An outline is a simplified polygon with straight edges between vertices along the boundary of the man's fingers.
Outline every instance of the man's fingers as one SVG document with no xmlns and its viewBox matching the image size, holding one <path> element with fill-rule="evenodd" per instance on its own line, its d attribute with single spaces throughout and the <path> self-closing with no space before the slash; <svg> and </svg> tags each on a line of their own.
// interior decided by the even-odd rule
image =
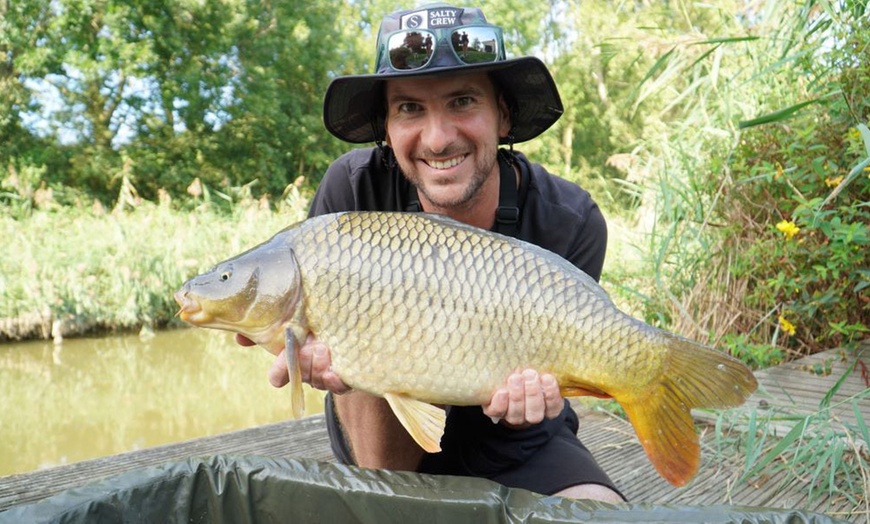
<svg viewBox="0 0 870 524">
<path fill-rule="evenodd" d="M 344 383 L 337 374 L 330 370 L 327 371 L 322 374 L 322 381 L 325 389 L 335 394 L 341 395 L 352 390 L 352 388 Z"/>
<path fill-rule="evenodd" d="M 533 424 L 540 423 L 544 418 L 546 410 L 544 394 L 542 390 L 541 380 L 537 372 L 531 369 L 527 369 L 522 373 L 524 384 L 525 422 Z"/>
<path fill-rule="evenodd" d="M 517 372 L 509 376 L 508 383 L 509 404 L 506 414 L 504 418 L 507 423 L 514 425 L 525 424 L 525 404 L 524 381 L 523 376 Z"/>
<path fill-rule="evenodd" d="M 329 352 L 325 345 L 317 343 L 311 345 L 312 347 L 312 354 L 310 376 L 310 385 L 317 389 L 326 389 L 324 382 L 324 375 L 329 369 L 331 362 Z"/>
<path fill-rule="evenodd" d="M 490 417 L 496 422 L 502 419 L 506 414 L 509 401 L 508 391 L 503 388 L 499 388 L 493 395 L 489 404 L 483 406 L 483 411 L 485 415 Z"/>
<path fill-rule="evenodd" d="M 493 395 L 489 404 L 483 406 L 483 413 L 495 420 L 502 419 L 507 425 L 517 428 L 521 428 L 540 423 L 546 418 L 552 419 L 558 417 L 562 410 L 564 402 L 561 396 L 558 383 L 552 374 L 539 375 L 537 371 L 529 368 L 521 372 L 516 372 L 509 376 L 505 387 L 498 389 Z"/>
<path fill-rule="evenodd" d="M 303 382 L 316 389 L 329 391 L 335 394 L 342 394 L 348 392 L 352 389 L 342 381 L 336 373 L 331 370 L 331 356 L 327 346 L 309 335 L 305 344 L 299 349 L 298 358 Z"/>
<path fill-rule="evenodd" d="M 544 374 L 541 378 L 541 387 L 543 392 L 546 409 L 545 416 L 549 419 L 553 419 L 559 416 L 564 408 L 564 400 L 561 395 L 558 383 L 553 375 L 549 374 Z"/>
</svg>

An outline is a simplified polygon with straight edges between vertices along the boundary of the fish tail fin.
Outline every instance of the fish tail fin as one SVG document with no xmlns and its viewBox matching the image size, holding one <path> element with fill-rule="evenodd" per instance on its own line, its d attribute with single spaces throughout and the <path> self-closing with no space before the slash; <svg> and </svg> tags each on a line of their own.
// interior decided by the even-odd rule
<svg viewBox="0 0 870 524">
<path fill-rule="evenodd" d="M 700 463 L 700 447 L 691 412 L 692 408 L 723 408 L 739 406 L 756 389 L 757 383 L 753 374 L 743 363 L 724 353 L 668 333 L 663 333 L 665 349 L 663 369 L 659 377 L 636 395 L 628 398 L 617 398 L 635 429 L 641 443 L 655 468 L 667 481 L 676 486 L 683 486 L 696 474 Z"/>
</svg>

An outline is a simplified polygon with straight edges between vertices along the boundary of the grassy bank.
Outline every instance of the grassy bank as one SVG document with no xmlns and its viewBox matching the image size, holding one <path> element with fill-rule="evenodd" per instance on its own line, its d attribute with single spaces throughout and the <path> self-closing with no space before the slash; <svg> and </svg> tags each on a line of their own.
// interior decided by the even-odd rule
<svg viewBox="0 0 870 524">
<path fill-rule="evenodd" d="M 0 214 L 0 237 L 6 239 L 6 256 L 0 258 L 0 341 L 78 335 L 98 331 L 135 331 L 178 325 L 173 292 L 189 277 L 223 259 L 267 239 L 270 234 L 303 218 L 307 207 L 307 198 L 293 185 L 287 196 L 276 205 L 246 197 L 219 205 L 200 198 L 186 206 L 175 206 L 167 197 L 156 203 L 135 199 L 119 200 L 123 204 L 110 211 L 98 206 L 54 206 L 47 203 L 14 219 L 14 213 Z"/>
</svg>

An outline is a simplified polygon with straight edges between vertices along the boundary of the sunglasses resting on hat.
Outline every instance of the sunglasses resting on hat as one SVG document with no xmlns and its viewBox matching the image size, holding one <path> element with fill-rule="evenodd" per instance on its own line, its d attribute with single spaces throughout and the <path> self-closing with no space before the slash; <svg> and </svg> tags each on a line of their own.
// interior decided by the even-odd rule
<svg viewBox="0 0 870 524">
<path fill-rule="evenodd" d="M 433 63 L 433 57 L 439 53 L 452 53 L 452 58 L 463 64 L 475 64 L 493 62 L 504 59 L 501 29 L 496 26 L 463 26 L 453 29 L 407 29 L 394 32 L 387 36 L 385 51 L 387 63 L 396 71 L 409 71 L 423 69 Z"/>
</svg>

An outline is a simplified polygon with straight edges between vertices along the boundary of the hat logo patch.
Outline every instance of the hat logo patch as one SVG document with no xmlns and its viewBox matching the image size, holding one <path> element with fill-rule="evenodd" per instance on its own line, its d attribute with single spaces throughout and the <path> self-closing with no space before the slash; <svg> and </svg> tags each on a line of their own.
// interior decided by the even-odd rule
<svg viewBox="0 0 870 524">
<path fill-rule="evenodd" d="M 418 11 L 408 14 L 401 17 L 401 27 L 411 29 L 433 29 L 457 26 L 462 24 L 461 20 L 464 9 L 452 8 L 438 8 Z"/>
<path fill-rule="evenodd" d="M 429 11 L 429 26 L 433 28 L 442 27 L 451 27 L 459 24 L 459 22 L 462 13 L 462 9 L 436 9 Z"/>
</svg>

